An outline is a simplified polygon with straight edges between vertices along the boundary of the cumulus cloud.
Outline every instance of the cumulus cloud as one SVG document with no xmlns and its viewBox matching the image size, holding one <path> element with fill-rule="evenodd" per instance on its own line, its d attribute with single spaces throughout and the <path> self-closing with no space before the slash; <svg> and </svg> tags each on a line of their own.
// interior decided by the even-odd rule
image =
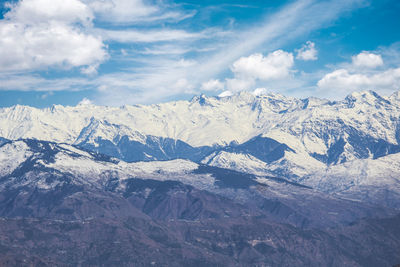
<svg viewBox="0 0 400 267">
<path fill-rule="evenodd" d="M 212 79 L 206 82 L 202 83 L 201 88 L 202 91 L 219 91 L 224 89 L 225 87 L 224 83 L 220 81 L 217 79 Z"/>
<path fill-rule="evenodd" d="M 55 66 L 69 67 L 92 66 L 96 66 L 107 58 L 107 53 L 100 37 L 89 34 L 85 32 L 86 27 L 90 27 L 93 15 L 86 5 L 78 0 L 24 0 L 10 6 L 11 10 L 4 15 L 4 19 L 0 20 L 0 71 L 10 71 L 33 70 Z"/>
<path fill-rule="evenodd" d="M 316 60 L 319 58 L 317 56 L 318 52 L 315 47 L 315 43 L 311 42 L 312 41 L 307 41 L 305 45 L 304 45 L 299 49 L 295 51 L 297 52 L 296 59 L 307 61 Z"/>
<path fill-rule="evenodd" d="M 355 67 L 366 68 L 375 68 L 383 65 L 383 61 L 381 55 L 376 54 L 365 51 L 364 51 L 359 54 L 352 57 L 352 63 Z"/>
<path fill-rule="evenodd" d="M 80 105 L 92 105 L 93 103 L 90 99 L 86 98 L 84 98 L 77 104 Z"/>
<path fill-rule="evenodd" d="M 292 53 L 289 53 L 282 50 L 277 50 L 265 56 L 258 53 L 245 57 L 240 58 L 232 64 L 231 69 L 234 75 L 234 78 L 226 79 L 226 86 L 230 91 L 235 92 L 245 90 L 253 89 L 258 81 L 267 82 L 278 81 L 288 77 L 292 69 L 294 62 Z"/>
<path fill-rule="evenodd" d="M 330 89 L 351 91 L 358 90 L 365 90 L 369 89 L 374 90 L 395 90 L 399 89 L 400 79 L 400 68 L 395 68 L 393 69 L 389 69 L 381 72 L 371 73 L 351 73 L 345 69 L 339 69 L 325 75 L 318 83 L 318 87 L 325 89 Z"/>
<path fill-rule="evenodd" d="M 284 78 L 288 76 L 291 68 L 294 62 L 292 53 L 289 53 L 282 50 L 278 50 L 271 53 L 264 57 L 262 54 L 254 54 L 247 57 L 242 57 L 238 60 L 234 62 L 231 68 L 236 77 L 249 79 L 250 78 L 254 79 L 267 80 L 275 80 Z"/>
<path fill-rule="evenodd" d="M 78 0 L 61 1 L 59 0 L 22 0 L 15 4 L 9 4 L 10 11 L 5 14 L 5 18 L 12 21 L 17 21 L 26 25 L 35 25 L 39 23 L 46 23 L 50 21 L 56 21 L 66 23 L 66 24 L 80 22 L 84 24 L 90 24 L 93 18 L 92 11 L 85 4 Z"/>
<path fill-rule="evenodd" d="M 384 92 L 389 92 L 400 89 L 400 67 L 392 65 L 391 66 L 385 65 L 381 55 L 377 53 L 364 51 L 352 57 L 352 63 L 343 63 L 338 65 L 338 69 L 326 74 L 318 81 L 317 86 L 326 93 L 343 94 L 358 90 L 372 90 Z"/>
</svg>

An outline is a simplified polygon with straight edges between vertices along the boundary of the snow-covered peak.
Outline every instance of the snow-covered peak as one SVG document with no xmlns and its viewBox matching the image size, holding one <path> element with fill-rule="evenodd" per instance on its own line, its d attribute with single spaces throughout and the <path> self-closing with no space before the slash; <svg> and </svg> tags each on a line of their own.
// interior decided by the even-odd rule
<svg viewBox="0 0 400 267">
<path fill-rule="evenodd" d="M 252 93 L 253 95 L 258 96 L 262 95 L 266 95 L 268 92 L 266 88 L 256 88 Z"/>
<path fill-rule="evenodd" d="M 207 96 L 204 94 L 199 95 L 201 96 L 194 96 L 190 102 L 192 103 L 190 104 L 198 104 L 202 106 L 206 106 L 206 105 L 215 107 L 218 106 L 222 105 L 225 103 L 229 103 L 233 105 L 241 105 L 245 104 L 250 105 L 254 102 L 257 97 L 257 96 L 250 92 L 244 91 L 234 94 L 233 95 L 230 91 L 229 93 L 227 92 L 216 97 L 214 96 Z"/>
<path fill-rule="evenodd" d="M 325 105 L 332 105 L 335 103 L 326 99 L 322 99 L 314 97 L 309 97 L 307 98 L 302 100 L 302 101 L 304 104 L 303 108 L 310 108 L 319 107 Z"/>
<path fill-rule="evenodd" d="M 22 163 L 32 156 L 33 152 L 29 150 L 28 145 L 23 141 L 18 141 L 14 142 L 5 144 L 0 147 L 0 160 L 1 164 L 0 173 L 0 177 L 7 175 L 11 173 Z"/>
<path fill-rule="evenodd" d="M 370 90 L 368 91 L 354 92 L 346 97 L 344 101 L 348 101 L 349 107 L 352 107 L 356 104 L 364 104 L 373 106 L 378 107 L 381 105 L 389 105 L 390 103 L 388 100 L 381 96 L 376 93 L 376 92 Z"/>
<path fill-rule="evenodd" d="M 45 109 L 39 109 L 23 106 L 0 109 L 0 136 L 14 140 L 21 138 L 33 138 L 57 142 L 71 143 L 79 143 L 86 138 L 93 139 L 100 137 L 112 142 L 115 137 L 125 135 L 138 141 L 149 135 L 183 141 L 194 147 L 230 144 L 233 141 L 242 143 L 258 135 L 278 131 L 292 136 L 302 142 L 309 153 L 327 151 L 330 145 L 342 136 L 345 138 L 345 129 L 355 129 L 364 135 L 383 140 L 393 144 L 397 143 L 396 134 L 398 121 L 396 118 L 400 117 L 400 105 L 395 103 L 396 93 L 389 98 L 382 97 L 372 91 L 354 93 L 342 101 L 332 102 L 315 98 L 299 99 L 263 91 L 256 94 L 252 92 L 242 92 L 226 97 L 211 97 L 203 95 L 195 97 L 190 101 L 179 101 L 150 105 L 138 105 L 118 107 L 107 107 L 91 105 L 80 105 L 73 107 L 56 106 Z M 278 142 L 285 143 L 286 139 L 282 138 Z"/>
<path fill-rule="evenodd" d="M 256 101 L 257 103 L 256 105 L 260 108 L 262 112 L 268 112 L 279 113 L 279 114 L 293 111 L 298 109 L 301 108 L 302 104 L 301 100 L 291 97 L 287 97 L 280 94 L 273 93 L 269 93 L 267 94 L 258 96 Z"/>
<path fill-rule="evenodd" d="M 208 98 L 205 94 L 202 94 L 198 96 L 194 96 L 191 100 L 190 102 L 193 104 L 198 104 L 203 105 L 207 104 Z"/>
<path fill-rule="evenodd" d="M 204 159 L 202 163 L 207 165 L 214 166 L 221 168 L 232 169 L 240 172 L 247 173 L 251 173 L 261 175 L 267 175 L 271 176 L 273 174 L 267 170 L 268 164 L 258 159 L 253 156 L 248 154 L 234 153 L 223 151 L 217 153 L 213 153 Z"/>
<path fill-rule="evenodd" d="M 146 136 L 137 132 L 126 126 L 121 124 L 115 124 L 111 123 L 106 120 L 99 120 L 92 117 L 89 124 L 83 128 L 79 136 L 74 143 L 79 144 L 83 143 L 96 145 L 96 140 L 98 139 L 107 140 L 115 143 L 119 141 L 121 137 L 125 136 L 129 138 L 129 140 L 137 141 L 141 143 L 146 143 Z"/>
<path fill-rule="evenodd" d="M 80 185 L 88 185 L 100 188 L 104 184 L 111 179 L 117 179 L 120 181 L 137 177 L 141 179 L 163 180 L 173 180 L 182 182 L 186 184 L 192 185 L 200 189 L 206 189 L 214 187 L 215 179 L 209 174 L 194 174 L 194 171 L 198 169 L 199 165 L 188 160 L 179 159 L 168 161 L 160 161 L 129 163 L 112 158 L 99 154 L 84 151 L 74 146 L 66 144 L 60 144 L 28 139 L 22 140 L 9 142 L 0 147 L 0 178 L 3 178 L 3 182 L 0 186 L 4 189 L 7 185 L 23 186 L 28 185 L 47 190 L 64 183 Z"/>
<path fill-rule="evenodd" d="M 392 104 L 400 105 L 400 91 L 397 91 L 395 92 L 391 95 L 390 95 L 388 99 L 389 99 L 389 102 L 390 100 Z"/>
</svg>

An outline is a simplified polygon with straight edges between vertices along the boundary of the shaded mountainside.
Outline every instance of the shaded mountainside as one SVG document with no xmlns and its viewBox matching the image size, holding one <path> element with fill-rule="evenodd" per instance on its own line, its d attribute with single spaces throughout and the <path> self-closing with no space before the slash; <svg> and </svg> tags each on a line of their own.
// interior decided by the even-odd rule
<svg viewBox="0 0 400 267">
<path fill-rule="evenodd" d="M 128 163 L 96 153 L 85 151 L 70 145 L 29 139 L 4 143 L 0 148 L 0 265 L 13 266 L 181 266 L 392 266 L 400 262 L 400 218 L 397 210 L 339 198 L 316 191 L 308 187 L 280 177 L 254 175 L 182 160 Z M 272 142 L 272 148 L 281 146 Z"/>
<path fill-rule="evenodd" d="M 0 109 L 0 265 L 17 266 L 302 266 L 392 266 L 400 263 L 400 92 L 386 98 L 369 91 L 351 94 L 343 100 L 334 102 L 312 98 L 296 99 L 275 94 L 257 95 L 242 93 L 228 97 L 195 97 L 191 100 L 152 105 L 123 106 L 118 108 L 83 105 L 72 107 L 54 106 L 48 110 L 21 106 Z"/>
<path fill-rule="evenodd" d="M 367 216 L 387 216 L 393 214 L 396 210 L 338 198 L 315 191 L 310 188 L 279 177 L 259 176 L 206 165 L 199 165 L 189 161 L 178 160 L 172 161 L 127 163 L 95 153 L 83 151 L 71 146 L 35 140 L 22 140 L 8 143 L 0 147 L 0 154 L 3 158 L 0 182 L 0 211 L 2 216 L 26 216 L 30 214 L 35 217 L 53 217 L 61 216 L 66 219 L 80 219 L 101 214 L 111 218 L 133 213 L 138 209 L 158 219 L 183 218 L 187 215 L 190 219 L 247 216 L 267 216 L 271 220 L 288 223 L 301 227 L 322 227 L 351 222 Z"/>
<path fill-rule="evenodd" d="M 130 218 L 114 221 L 98 218 L 88 220 L 68 221 L 41 219 L 0 219 L 0 264 L 8 266 L 92 266 L 149 266 L 153 265 L 172 266 L 346 266 L 393 266 L 400 261 L 399 249 L 400 245 L 399 216 L 390 219 L 364 220 L 353 225 L 327 231 L 313 230 L 303 230 L 283 224 L 277 224 L 256 218 L 230 219 L 215 219 L 203 221 L 175 221 L 167 223 L 153 222 L 144 219 Z"/>
<path fill-rule="evenodd" d="M 120 159 L 127 162 L 183 160 L 260 176 L 275 177 L 306 186 L 323 193 L 389 208 L 400 208 L 400 161 L 400 91 L 388 96 L 381 96 L 372 91 L 354 92 L 341 101 L 330 101 L 316 98 L 298 99 L 275 94 L 255 95 L 243 92 L 227 97 L 209 97 L 202 95 L 189 101 L 181 101 L 152 105 L 140 105 L 117 107 L 106 107 L 91 105 L 79 105 L 75 107 L 54 106 L 45 110 L 20 105 L 0 109 L 0 136 L 14 141 L 22 138 L 35 139 L 75 146 L 82 150 Z M 193 182 L 189 182 L 180 174 L 179 178 L 193 186 Z M 69 166 L 63 166 L 63 172 L 69 172 Z M 86 173 L 98 173 L 95 168 Z M 250 198 L 246 192 L 244 198 Z M 129 176 L 126 170 L 123 175 Z"/>
</svg>

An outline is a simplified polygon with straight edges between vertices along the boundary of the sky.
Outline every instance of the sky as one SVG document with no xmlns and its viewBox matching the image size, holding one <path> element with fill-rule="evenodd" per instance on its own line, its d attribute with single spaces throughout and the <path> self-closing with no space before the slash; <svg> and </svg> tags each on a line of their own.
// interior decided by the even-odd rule
<svg viewBox="0 0 400 267">
<path fill-rule="evenodd" d="M 234 1 L 188 0 L 17 0 L 12 1 L 0 0 L 0 108 L 20 104 L 43 108 L 56 104 L 68 105 L 89 104 L 116 106 L 128 104 L 148 104 L 179 100 L 187 100 L 202 93 L 211 96 L 227 96 L 241 91 L 275 93 L 302 98 L 313 96 L 335 100 L 340 99 L 355 91 L 373 90 L 382 95 L 389 95 L 400 88 L 400 0 L 238 0 Z"/>
</svg>

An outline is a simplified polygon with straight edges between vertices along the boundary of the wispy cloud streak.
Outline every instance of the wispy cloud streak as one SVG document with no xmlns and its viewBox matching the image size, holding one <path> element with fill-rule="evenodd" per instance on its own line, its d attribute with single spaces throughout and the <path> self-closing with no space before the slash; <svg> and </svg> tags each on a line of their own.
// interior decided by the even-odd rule
<svg viewBox="0 0 400 267">
<path fill-rule="evenodd" d="M 219 78 L 221 74 L 227 71 L 233 62 L 242 56 L 247 56 L 255 52 L 269 52 L 300 36 L 304 36 L 317 29 L 327 26 L 344 13 L 363 6 L 366 2 L 362 0 L 347 0 L 325 1 L 300 0 L 284 7 L 276 13 L 267 16 L 259 26 L 238 30 L 227 38 L 221 38 L 217 52 L 202 53 L 195 59 L 196 63 L 185 67 L 179 66 L 178 61 L 173 64 L 161 61 L 151 66 L 152 72 L 145 66 L 139 69 L 135 69 L 135 73 L 131 75 L 113 73 L 113 79 L 102 78 L 110 83 L 119 76 L 127 82 L 126 86 L 119 86 L 119 92 L 125 92 L 135 96 L 131 101 L 142 102 L 150 102 L 161 101 L 175 95 L 190 92 L 198 93 L 201 89 L 201 84 L 211 79 Z M 178 88 L 174 85 L 181 80 L 189 81 L 186 88 Z M 104 91 L 100 97 L 105 100 L 104 95 L 113 94 L 115 91 Z"/>
</svg>

